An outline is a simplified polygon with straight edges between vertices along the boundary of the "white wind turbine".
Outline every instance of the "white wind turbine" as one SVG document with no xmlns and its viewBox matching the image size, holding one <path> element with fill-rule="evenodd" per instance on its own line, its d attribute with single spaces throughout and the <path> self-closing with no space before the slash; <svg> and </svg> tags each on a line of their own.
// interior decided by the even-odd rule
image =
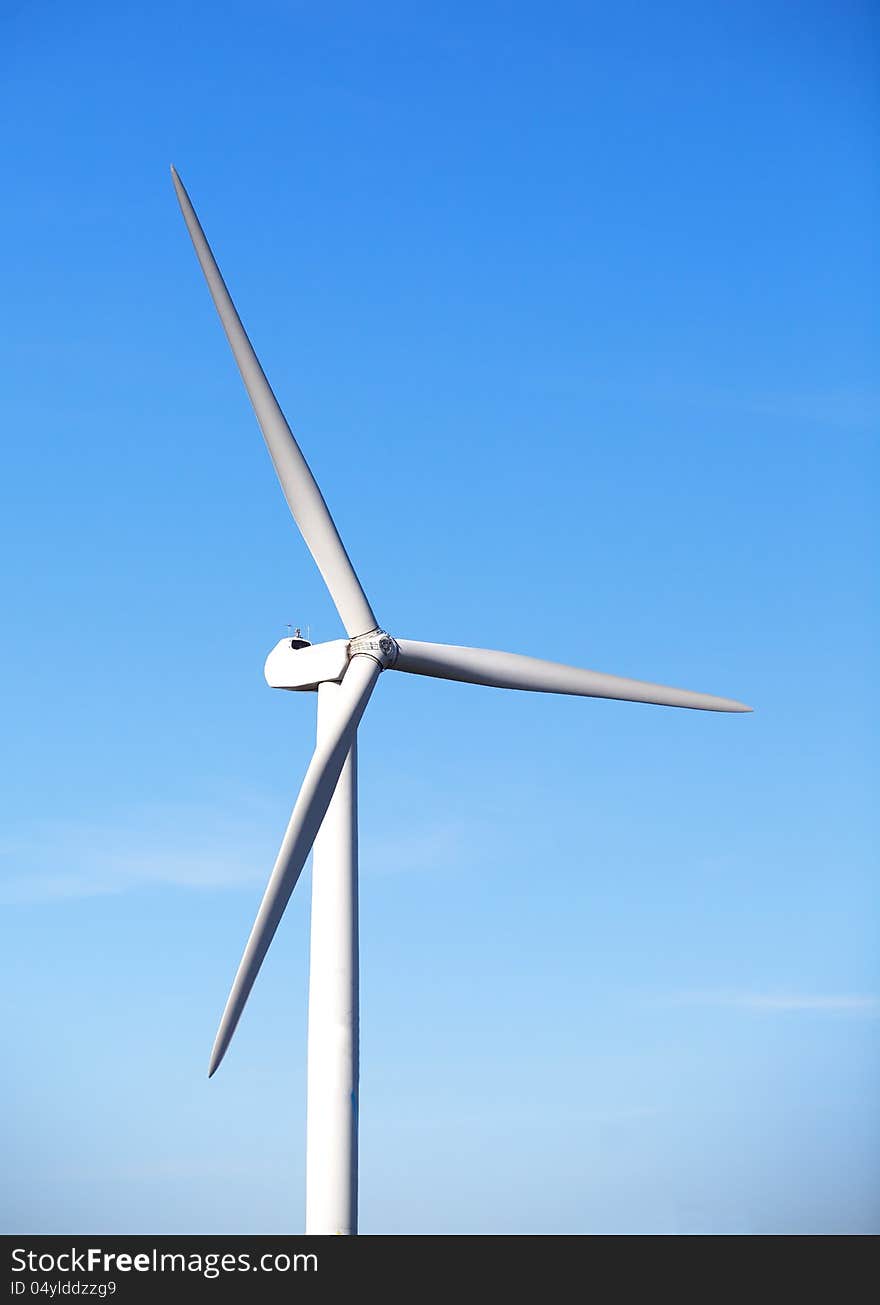
<svg viewBox="0 0 880 1305">
<path fill-rule="evenodd" d="M 265 673 L 269 686 L 291 690 L 317 690 L 317 742 L 223 1013 L 210 1060 L 209 1075 L 213 1075 L 226 1052 L 264 958 L 309 853 L 313 849 L 308 1038 L 306 1232 L 312 1234 L 355 1234 L 357 1229 L 358 952 L 356 758 L 356 729 L 383 669 L 495 687 L 622 700 L 721 712 L 747 712 L 752 709 L 734 700 L 610 675 L 511 653 L 414 641 L 391 636 L 380 626 L 352 566 L 321 493 L 285 419 L 243 327 L 182 182 L 172 166 L 172 177 L 183 216 L 291 513 L 321 573 L 349 637 L 313 646 L 299 638 L 283 638 L 266 658 Z"/>
</svg>

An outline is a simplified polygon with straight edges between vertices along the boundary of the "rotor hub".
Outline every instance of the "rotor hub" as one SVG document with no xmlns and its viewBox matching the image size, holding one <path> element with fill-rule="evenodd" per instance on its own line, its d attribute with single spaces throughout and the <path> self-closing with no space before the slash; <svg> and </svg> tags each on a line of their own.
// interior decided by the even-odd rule
<svg viewBox="0 0 880 1305">
<path fill-rule="evenodd" d="M 394 665 L 398 657 L 399 649 L 395 640 L 385 630 L 375 630 L 349 641 L 349 658 L 359 655 L 365 655 L 370 657 L 378 663 L 382 669 L 386 669 Z"/>
</svg>

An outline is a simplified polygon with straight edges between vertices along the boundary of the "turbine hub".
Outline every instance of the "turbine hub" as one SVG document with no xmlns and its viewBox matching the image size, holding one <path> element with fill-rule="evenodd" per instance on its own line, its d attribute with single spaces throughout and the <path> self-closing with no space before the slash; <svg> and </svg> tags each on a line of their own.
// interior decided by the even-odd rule
<svg viewBox="0 0 880 1305">
<path fill-rule="evenodd" d="M 399 651 L 397 643 L 386 631 L 377 629 L 350 641 L 348 649 L 350 658 L 356 655 L 365 655 L 370 657 L 378 663 L 383 670 L 395 665 Z"/>
</svg>

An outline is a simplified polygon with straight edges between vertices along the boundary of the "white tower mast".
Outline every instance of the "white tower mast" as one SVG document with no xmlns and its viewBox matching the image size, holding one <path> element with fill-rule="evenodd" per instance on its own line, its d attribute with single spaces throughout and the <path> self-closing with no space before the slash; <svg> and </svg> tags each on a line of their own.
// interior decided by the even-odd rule
<svg viewBox="0 0 880 1305">
<path fill-rule="evenodd" d="M 306 1186 L 306 1234 L 357 1234 L 358 1047 L 359 1043 L 357 777 L 357 744 L 353 742 L 313 847 L 308 1030 Z M 317 743 L 325 742 L 337 723 L 339 684 L 328 680 L 318 686 Z"/>
</svg>

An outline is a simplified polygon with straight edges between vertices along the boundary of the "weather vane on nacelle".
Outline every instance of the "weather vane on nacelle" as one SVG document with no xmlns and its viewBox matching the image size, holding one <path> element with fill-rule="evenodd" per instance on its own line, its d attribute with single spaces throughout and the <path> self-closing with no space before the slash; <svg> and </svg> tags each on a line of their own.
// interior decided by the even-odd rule
<svg viewBox="0 0 880 1305">
<path fill-rule="evenodd" d="M 289 633 L 287 641 L 290 648 L 296 650 L 312 646 L 309 639 L 310 638 L 302 636 L 301 627 L 298 626 L 292 629 L 291 624 L 288 622 L 287 627 Z"/>
</svg>

